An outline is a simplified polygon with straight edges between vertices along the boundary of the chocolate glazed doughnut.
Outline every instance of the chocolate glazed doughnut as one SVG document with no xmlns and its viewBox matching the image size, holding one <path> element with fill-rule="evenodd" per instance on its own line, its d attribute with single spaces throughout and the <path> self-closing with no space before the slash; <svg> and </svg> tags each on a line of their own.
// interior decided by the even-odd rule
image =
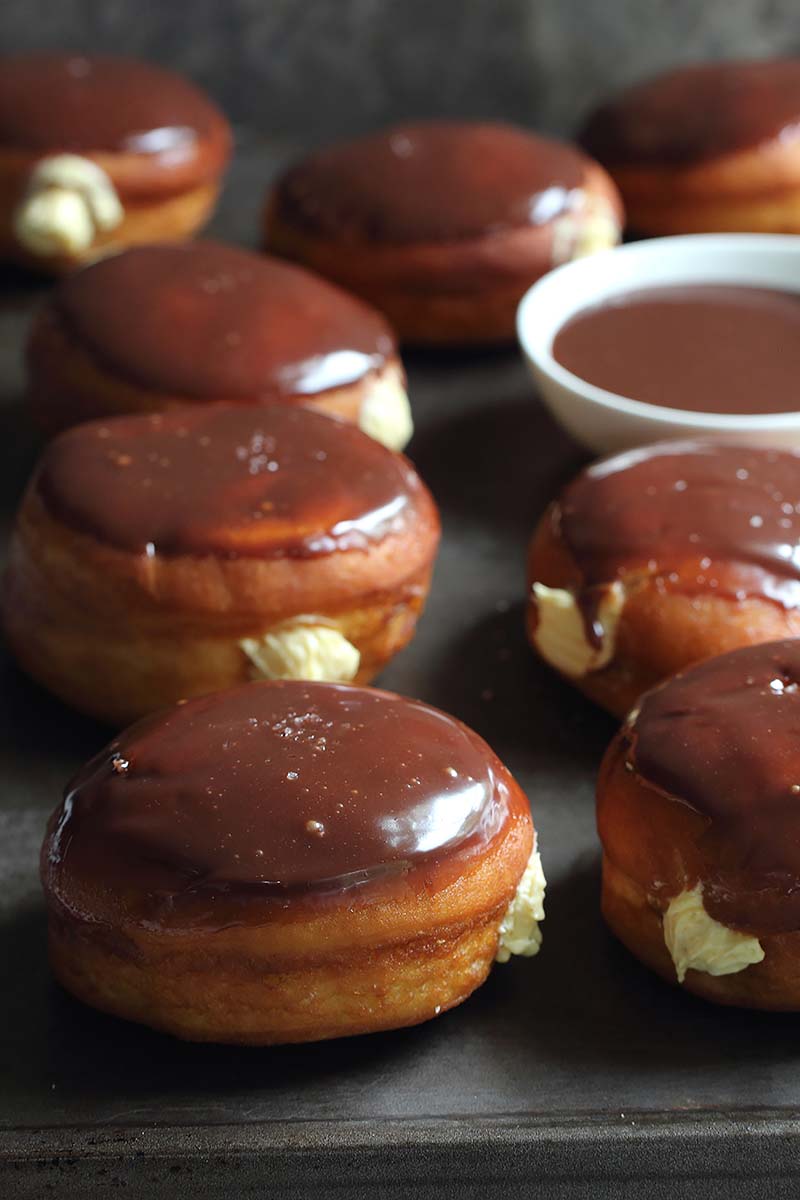
<svg viewBox="0 0 800 1200">
<path fill-rule="evenodd" d="M 421 703 L 382 692 L 327 684 L 272 683 L 249 685 L 188 703 L 129 729 L 77 775 L 50 823 L 40 862 L 49 911 L 51 963 L 60 983 L 90 1005 L 192 1040 L 261 1044 L 315 1040 L 415 1024 L 458 1004 L 483 982 L 494 960 L 538 951 L 544 884 L 526 797 L 487 745 L 461 723 Z"/>
<path fill-rule="evenodd" d="M 584 148 L 608 169 L 622 193 L 631 227 L 641 234 L 651 235 L 714 231 L 771 232 L 798 233 L 800 223 L 800 59 L 708 63 L 680 68 L 630 87 L 604 103 L 590 116 L 579 139 Z"/>
<path fill-rule="evenodd" d="M 743 648 L 694 666 L 646 695 L 606 754 L 598 785 L 598 825 L 604 853 L 603 910 L 610 927 L 645 964 L 669 980 L 715 1002 L 767 1009 L 800 1010 L 800 641 L 790 640 Z"/>
<path fill-rule="evenodd" d="M 367 681 L 411 638 L 426 597 L 439 537 L 438 515 L 433 500 L 409 463 L 349 425 L 301 408 L 216 406 L 86 424 L 59 436 L 48 446 L 22 502 L 12 543 L 3 599 L 7 640 L 25 670 L 67 702 L 102 719 L 121 724 L 174 701 L 255 678 L 308 678 Z"/>
<path fill-rule="evenodd" d="M 411 436 L 412 426 L 403 370 L 392 331 L 378 312 L 302 269 L 231 246 L 205 241 L 188 245 L 139 247 L 106 260 L 64 279 L 38 316 L 28 344 L 29 401 L 38 424 L 50 433 L 92 418 L 224 401 L 303 404 L 352 421 L 392 449 L 401 449 Z"/>
<path fill-rule="evenodd" d="M 384 310 L 403 339 L 419 342 L 496 342 L 513 338 L 516 306 L 527 288 L 554 265 L 618 242 L 622 211 L 616 191 L 603 170 L 572 147 L 502 124 L 434 121 L 397 127 L 319 151 L 294 165 L 279 179 L 268 199 L 265 217 L 265 248 L 310 266 Z"/>
<path fill-rule="evenodd" d="M 705 442 L 674 442 L 637 449 L 601 461 L 580 474 L 545 513 L 535 533 L 529 550 L 528 636 L 535 650 L 584 692 L 617 715 L 623 715 L 647 688 L 691 662 L 741 646 L 800 634 L 800 458 L 796 453 Z"/>
<path fill-rule="evenodd" d="M 0 255 L 43 270 L 59 271 L 134 243 L 187 238 L 204 224 L 213 208 L 231 149 L 231 132 L 225 117 L 199 89 L 179 76 L 152 65 L 125 58 L 86 56 L 59 52 L 6 57 L 0 60 Z"/>
</svg>

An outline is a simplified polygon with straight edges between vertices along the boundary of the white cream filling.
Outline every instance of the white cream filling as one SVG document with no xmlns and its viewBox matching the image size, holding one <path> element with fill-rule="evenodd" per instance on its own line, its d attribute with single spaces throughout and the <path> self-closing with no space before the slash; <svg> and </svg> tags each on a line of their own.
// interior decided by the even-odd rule
<svg viewBox="0 0 800 1200">
<path fill-rule="evenodd" d="M 615 581 L 607 586 L 597 606 L 595 621 L 602 632 L 599 646 L 592 645 L 587 638 L 584 617 L 571 592 L 565 589 L 551 588 L 537 582 L 532 586 L 537 608 L 538 619 L 533 639 L 537 649 L 543 658 L 555 668 L 569 677 L 578 678 L 607 665 L 614 656 L 617 626 L 625 603 L 625 593 L 622 583 Z"/>
<path fill-rule="evenodd" d="M 689 969 L 717 976 L 737 973 L 764 959 L 764 952 L 757 938 L 730 928 L 713 919 L 705 910 L 702 897 L 702 885 L 698 884 L 693 889 L 683 891 L 671 901 L 663 917 L 664 940 L 674 963 L 678 982 L 682 983 Z"/>
<path fill-rule="evenodd" d="M 250 660 L 255 678 L 351 682 L 357 674 L 360 664 L 360 651 L 334 627 L 314 623 L 315 617 L 299 618 L 276 627 L 257 638 L 244 638 L 238 644 Z"/>
<path fill-rule="evenodd" d="M 556 266 L 618 245 L 621 235 L 621 228 L 612 211 L 605 203 L 584 199 L 584 204 L 557 218 L 554 223 L 552 251 L 552 264 Z"/>
<path fill-rule="evenodd" d="M 495 960 L 500 963 L 508 962 L 512 955 L 531 957 L 539 951 L 543 937 L 538 923 L 544 919 L 544 901 L 546 882 L 538 850 L 534 849 L 517 889 L 500 925 L 500 937 Z"/>
<path fill-rule="evenodd" d="M 82 254 L 90 248 L 98 232 L 113 229 L 123 221 L 124 211 L 110 178 L 96 163 L 77 155 L 62 154 L 42 159 L 31 172 L 25 194 L 14 214 L 13 223 L 16 237 L 27 250 L 39 256 Z"/>
<path fill-rule="evenodd" d="M 361 430 L 390 449 L 398 452 L 406 446 L 413 433 L 413 424 L 410 403 L 400 375 L 393 371 L 387 371 L 383 376 L 374 380 L 369 393 L 363 401 L 359 410 L 358 424 Z"/>
</svg>

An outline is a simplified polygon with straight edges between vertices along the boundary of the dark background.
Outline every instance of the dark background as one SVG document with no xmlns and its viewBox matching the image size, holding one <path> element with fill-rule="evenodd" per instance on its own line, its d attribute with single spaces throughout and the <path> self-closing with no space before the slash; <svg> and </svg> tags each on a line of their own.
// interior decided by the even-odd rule
<svg viewBox="0 0 800 1200">
<path fill-rule="evenodd" d="M 412 646 L 381 676 L 381 684 L 453 711 L 488 739 L 531 796 L 549 882 L 543 954 L 499 968 L 469 1004 L 416 1029 L 319 1046 L 256 1050 L 185 1045 L 84 1009 L 50 983 L 37 859 L 42 830 L 66 780 L 109 736 L 32 686 L 0 655 L 0 1196 L 2 1200 L 83 1199 L 306 1197 L 501 1197 L 737 1199 L 800 1197 L 800 1026 L 796 1016 L 719 1011 L 659 982 L 605 933 L 597 906 L 599 850 L 594 829 L 593 776 L 614 724 L 529 654 L 523 635 L 524 548 L 535 519 L 579 459 L 536 402 L 520 357 L 510 353 L 447 359 L 424 354 L 407 360 L 417 429 L 410 453 L 442 507 L 446 535 L 429 606 Z M 137 54 L 179 68 L 210 88 L 238 124 L 253 126 L 273 143 L 312 142 L 415 114 L 498 115 L 565 133 L 605 90 L 675 62 L 714 56 L 800 53 L 800 0 L 159 0 L 0 0 L 0 49 L 50 47 Z M 21 345 L 36 295 L 9 290 L 0 297 L 0 535 L 6 530 L 33 455 L 21 404 Z M 212 233 L 226 239 L 253 241 L 266 179 L 281 163 L 283 151 L 244 138 Z"/>
<path fill-rule="evenodd" d="M 207 86 L 238 124 L 250 125 L 275 140 L 312 142 L 411 116 L 452 115 L 503 117 L 562 134 L 570 131 L 588 106 L 605 91 L 674 63 L 712 57 L 759 56 L 800 53 L 800 3 L 796 0 L 0 0 L 0 45 L 4 51 L 51 47 L 135 54 L 178 68 Z"/>
</svg>

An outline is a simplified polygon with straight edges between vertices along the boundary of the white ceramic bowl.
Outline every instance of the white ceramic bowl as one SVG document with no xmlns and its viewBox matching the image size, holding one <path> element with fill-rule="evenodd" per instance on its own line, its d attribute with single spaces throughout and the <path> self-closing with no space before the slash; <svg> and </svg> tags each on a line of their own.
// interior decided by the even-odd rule
<svg viewBox="0 0 800 1200">
<path fill-rule="evenodd" d="M 752 444 L 800 447 L 800 412 L 753 415 L 736 415 L 688 412 L 639 402 L 592 385 L 561 366 L 552 356 L 553 341 L 558 329 L 580 309 L 632 288 L 689 283 L 732 283 L 800 291 L 800 236 L 761 234 L 700 234 L 647 240 L 604 251 L 557 268 L 534 285 L 523 298 L 516 313 L 519 343 L 536 381 L 540 395 L 560 424 L 574 437 L 595 452 L 605 453 L 667 438 L 708 437 L 732 439 Z"/>
</svg>

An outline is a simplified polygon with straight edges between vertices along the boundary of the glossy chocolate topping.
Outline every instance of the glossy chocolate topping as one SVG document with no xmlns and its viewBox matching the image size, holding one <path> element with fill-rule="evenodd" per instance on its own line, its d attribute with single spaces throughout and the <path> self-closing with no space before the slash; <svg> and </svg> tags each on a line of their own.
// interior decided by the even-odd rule
<svg viewBox="0 0 800 1200">
<path fill-rule="evenodd" d="M 198 143 L 217 136 L 223 119 L 214 105 L 199 89 L 180 76 L 147 63 L 125 58 L 91 57 L 65 53 L 41 53 L 0 59 L 0 147 L 43 153 L 72 152 L 103 152 L 155 156 L 170 164 L 182 163 L 198 154 Z"/>
<path fill-rule="evenodd" d="M 743 648 L 694 666 L 647 695 L 628 737 L 627 761 L 645 783 L 691 807 L 709 821 L 698 846 L 710 876 L 704 881 L 704 903 L 710 914 L 730 924 L 765 922 L 765 928 L 798 928 L 800 924 L 800 641 L 793 640 Z"/>
<path fill-rule="evenodd" d="M 424 488 L 410 464 L 352 426 L 308 410 L 281 406 L 259 408 L 218 406 L 179 410 L 163 415 L 124 417 L 81 425 L 57 437 L 46 449 L 32 485 L 54 518 L 115 548 L 148 555 L 212 554 L 225 557 L 313 557 L 341 550 L 365 550 L 389 534 L 403 531 L 413 522 Z"/>
<path fill-rule="evenodd" d="M 586 162 L 575 148 L 502 124 L 441 122 L 400 126 L 319 151 L 293 166 L 276 185 L 275 200 L 278 219 L 339 240 L 356 242 L 417 243 L 467 239 L 514 227 L 545 224 L 569 208 L 584 180 Z"/>
<path fill-rule="evenodd" d="M 230 246 L 207 241 L 182 245 L 133 248 L 66 277 L 52 303 L 68 331 L 107 369 L 148 390 L 194 400 L 264 400 L 314 394 L 355 382 L 383 365 L 396 348 L 388 325 L 375 310 L 301 268 Z"/>
<path fill-rule="evenodd" d="M 131 727 L 106 748 L 73 781 L 51 823 L 43 859 L 44 871 L 59 892 L 59 880 L 102 884 L 133 898 L 143 917 L 168 922 L 192 915 L 221 924 L 246 920 L 245 901 L 307 892 L 348 891 L 388 877 L 434 866 L 453 854 L 463 861 L 484 850 L 512 817 L 510 792 L 498 761 L 479 737 L 456 720 L 421 703 L 384 692 L 332 684 L 281 682 L 251 684 L 190 702 Z"/>
<path fill-rule="evenodd" d="M 725 284 L 691 284 L 631 290 L 580 311 L 559 330 L 553 344 L 553 356 L 564 367 L 587 382 L 632 400 L 689 411 L 737 414 L 792 412 L 800 410 L 800 294 L 787 291 Z"/>
<path fill-rule="evenodd" d="M 674 442 L 628 451 L 593 465 L 568 486 L 553 510 L 553 518 L 577 564 L 585 588 L 607 583 L 638 568 L 643 575 L 656 575 L 665 589 L 687 592 L 712 592 L 740 597 L 759 595 L 791 607 L 800 604 L 800 454 L 702 442 Z"/>
<path fill-rule="evenodd" d="M 599 107 L 589 119 L 579 139 L 587 151 L 606 165 L 687 166 L 755 147 L 793 132 L 800 119 L 800 59 L 708 63 L 681 68 L 631 86 Z"/>
</svg>

